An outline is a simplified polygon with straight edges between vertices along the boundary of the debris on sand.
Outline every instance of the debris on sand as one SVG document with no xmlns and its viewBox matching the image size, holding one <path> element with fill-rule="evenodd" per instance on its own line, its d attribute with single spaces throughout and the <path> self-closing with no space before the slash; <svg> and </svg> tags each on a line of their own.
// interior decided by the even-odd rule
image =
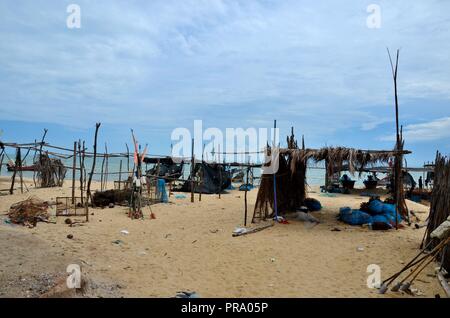
<svg viewBox="0 0 450 318">
<path fill-rule="evenodd" d="M 8 216 L 12 223 L 18 224 L 22 224 L 30 227 L 34 227 L 38 221 L 49 223 L 48 218 L 49 220 L 50 215 L 48 212 L 48 202 L 43 201 L 33 195 L 27 199 L 16 203 L 11 206 L 9 211 Z"/>
</svg>

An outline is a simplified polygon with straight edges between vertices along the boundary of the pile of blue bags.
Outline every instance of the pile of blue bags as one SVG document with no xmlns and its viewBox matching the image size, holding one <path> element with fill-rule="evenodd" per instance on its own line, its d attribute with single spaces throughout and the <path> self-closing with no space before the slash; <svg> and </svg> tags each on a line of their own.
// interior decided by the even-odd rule
<svg viewBox="0 0 450 318">
<path fill-rule="evenodd" d="M 363 211 L 346 207 L 341 208 L 339 214 L 338 219 L 348 224 L 353 225 L 358 225 L 369 224 L 371 225 L 375 223 L 384 225 L 388 228 L 392 228 L 396 222 L 396 209 L 394 204 L 383 203 L 380 199 L 375 199 L 370 201 L 368 207 L 368 211 Z M 397 215 L 397 221 L 399 224 L 402 220 L 400 215 Z"/>
<path fill-rule="evenodd" d="M 308 209 L 308 211 L 312 212 L 319 211 L 322 209 L 322 205 L 321 205 L 320 201 L 317 200 L 313 198 L 307 198 L 304 200 L 304 204 Z"/>
</svg>

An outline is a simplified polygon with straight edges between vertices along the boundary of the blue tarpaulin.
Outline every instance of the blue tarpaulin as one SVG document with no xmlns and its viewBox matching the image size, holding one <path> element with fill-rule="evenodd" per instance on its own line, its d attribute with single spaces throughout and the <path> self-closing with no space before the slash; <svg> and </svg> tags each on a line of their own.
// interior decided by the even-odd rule
<svg viewBox="0 0 450 318">
<path fill-rule="evenodd" d="M 166 203 L 168 202 L 168 198 L 165 186 L 165 180 L 163 179 L 158 179 L 158 188 L 157 197 L 160 201 L 161 202 Z"/>
</svg>

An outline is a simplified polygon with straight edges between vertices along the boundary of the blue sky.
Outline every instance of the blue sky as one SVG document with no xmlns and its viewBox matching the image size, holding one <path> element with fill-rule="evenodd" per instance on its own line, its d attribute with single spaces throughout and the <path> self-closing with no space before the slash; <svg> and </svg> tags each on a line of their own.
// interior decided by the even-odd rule
<svg viewBox="0 0 450 318">
<path fill-rule="evenodd" d="M 450 121 L 450 2 L 445 0 L 411 1 L 396 0 L 384 1 L 235 1 L 204 0 L 168 1 L 1 1 L 0 10 L 0 140 L 26 142 L 40 138 L 44 127 L 49 128 L 48 142 L 69 147 L 80 138 L 92 143 L 95 122 L 102 122 L 99 143 L 107 141 L 110 151 L 123 151 L 125 142 L 130 143 L 129 128 L 133 127 L 141 142 L 149 144 L 151 153 L 168 154 L 170 150 L 170 134 L 175 127 L 193 128 L 194 119 L 202 119 L 204 127 L 271 127 L 273 119 L 277 119 L 283 140 L 292 125 L 298 134 L 304 134 L 307 146 L 342 145 L 366 149 L 392 149 L 395 130 L 392 81 L 386 49 L 401 48 L 399 72 L 400 121 L 405 131 L 406 147 L 415 153 L 407 159 L 410 165 L 433 159 L 437 149 L 449 155 Z M 81 29 L 66 28 L 67 5 L 77 3 L 81 9 Z M 381 7 L 381 28 L 373 29 L 366 27 L 367 6 L 375 3 Z"/>
</svg>

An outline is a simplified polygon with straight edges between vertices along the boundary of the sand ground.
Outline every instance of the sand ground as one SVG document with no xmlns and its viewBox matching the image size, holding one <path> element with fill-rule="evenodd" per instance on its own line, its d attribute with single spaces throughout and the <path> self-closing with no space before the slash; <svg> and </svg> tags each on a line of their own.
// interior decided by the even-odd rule
<svg viewBox="0 0 450 318">
<path fill-rule="evenodd" d="M 152 205 L 151 209 L 156 215 L 156 219 L 150 219 L 150 208 L 145 208 L 145 220 L 130 220 L 127 215 L 127 208 L 118 206 L 104 209 L 90 209 L 90 221 L 82 226 L 70 227 L 64 223 L 64 217 L 59 217 L 56 224 L 39 223 L 34 229 L 5 223 L 5 214 L 13 203 L 35 195 L 44 200 L 54 200 L 56 196 L 70 196 L 70 181 L 66 181 L 64 188 L 36 189 L 28 184 L 28 192 L 0 196 L 0 297 L 37 297 L 49 291 L 55 283 L 67 276 L 66 267 L 73 262 L 80 265 L 84 276 L 94 282 L 88 296 L 98 297 L 171 297 L 181 290 L 195 291 L 202 297 L 411 297 L 405 294 L 391 293 L 379 296 L 376 290 L 367 287 L 367 265 L 374 264 L 380 265 L 382 278 L 386 278 L 398 270 L 417 253 L 424 232 L 410 227 L 396 231 L 372 231 L 364 227 L 349 226 L 335 220 L 340 206 L 356 208 L 368 198 L 357 194 L 323 198 L 316 188 L 310 189 L 309 196 L 319 199 L 324 207 L 322 211 L 313 213 L 322 222 L 315 226 L 296 221 L 271 227 L 260 232 L 240 237 L 232 237 L 232 231 L 244 222 L 244 193 L 233 190 L 219 198 L 215 195 L 203 195 L 201 203 L 195 195 L 195 203 L 191 203 L 189 194 L 181 199 L 170 196 L 170 203 Z M 414 285 L 425 297 L 445 296 L 433 272 L 436 265 L 431 264 L 421 275 Z M 428 207 L 408 201 L 408 205 L 423 220 L 427 219 Z M 257 189 L 248 192 L 249 212 L 248 219 L 250 225 Z M 9 188 L 9 178 L 1 177 L 0 189 Z M 129 234 L 122 234 L 120 230 L 127 230 Z M 67 234 L 72 234 L 74 239 L 68 239 Z M 337 227 L 342 231 L 331 231 Z"/>
</svg>

